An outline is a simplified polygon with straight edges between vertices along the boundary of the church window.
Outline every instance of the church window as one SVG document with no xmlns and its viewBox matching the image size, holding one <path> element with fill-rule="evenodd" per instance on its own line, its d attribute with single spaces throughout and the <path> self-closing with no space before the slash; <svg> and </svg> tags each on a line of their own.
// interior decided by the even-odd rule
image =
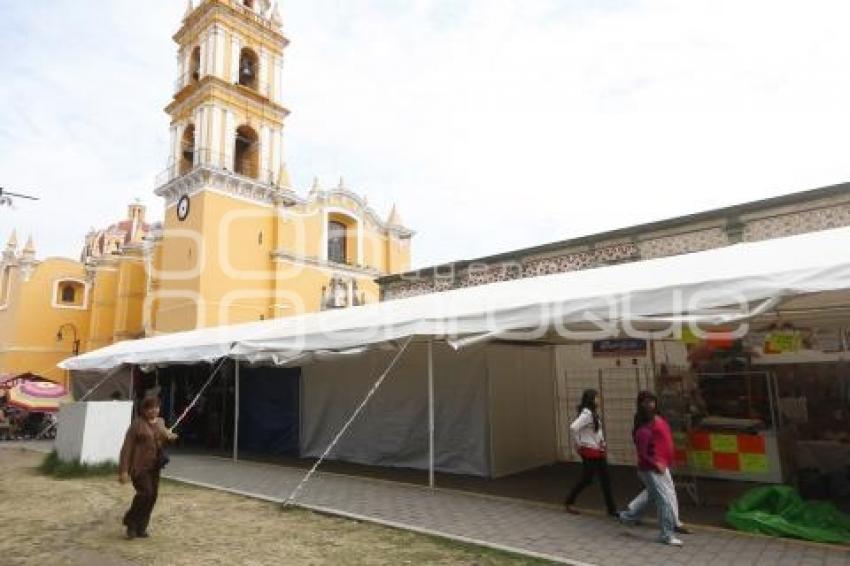
<svg viewBox="0 0 850 566">
<path fill-rule="evenodd" d="M 201 59 L 201 55 L 200 46 L 195 46 L 192 51 L 190 63 L 190 74 L 191 82 L 195 82 L 199 80 L 200 76 Z"/>
<path fill-rule="evenodd" d="M 53 300 L 53 306 L 59 308 L 85 308 L 86 295 L 87 295 L 85 284 L 77 280 L 66 280 L 58 280 L 54 283 Z"/>
<path fill-rule="evenodd" d="M 263 241 L 263 233 L 261 230 L 258 234 L 258 245 L 262 245 Z"/>
<path fill-rule="evenodd" d="M 337 221 L 330 221 L 328 224 L 328 260 L 338 263 L 347 263 L 346 244 L 346 232 L 347 228 L 345 224 Z"/>
<path fill-rule="evenodd" d="M 257 134 L 250 126 L 244 125 L 238 128 L 236 132 L 234 155 L 234 171 L 238 174 L 253 178 L 258 178 L 259 143 Z"/>
<path fill-rule="evenodd" d="M 257 54 L 251 49 L 246 47 L 242 49 L 240 54 L 239 69 L 239 84 L 255 90 L 258 88 L 258 74 L 259 66 Z"/>
<path fill-rule="evenodd" d="M 70 284 L 62 285 L 61 294 L 61 302 L 65 303 L 69 303 L 74 304 L 76 296 L 75 288 Z"/>
<path fill-rule="evenodd" d="M 195 128 L 193 124 L 189 124 L 185 129 L 181 141 L 181 147 L 179 173 L 180 175 L 184 175 L 192 170 L 195 162 Z"/>
<path fill-rule="evenodd" d="M 243 0 L 243 2 L 242 2 L 245 7 L 252 9 L 254 8 L 254 1 L 252 0 Z"/>
</svg>

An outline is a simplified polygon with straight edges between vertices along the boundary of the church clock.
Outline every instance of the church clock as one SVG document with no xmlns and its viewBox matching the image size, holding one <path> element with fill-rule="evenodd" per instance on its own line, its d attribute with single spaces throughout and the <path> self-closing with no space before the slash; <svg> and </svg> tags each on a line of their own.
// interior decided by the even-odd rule
<svg viewBox="0 0 850 566">
<path fill-rule="evenodd" d="M 183 221 L 187 218 L 189 213 L 190 207 L 190 201 L 188 195 L 184 195 L 178 200 L 177 207 L 177 216 L 178 220 Z"/>
</svg>

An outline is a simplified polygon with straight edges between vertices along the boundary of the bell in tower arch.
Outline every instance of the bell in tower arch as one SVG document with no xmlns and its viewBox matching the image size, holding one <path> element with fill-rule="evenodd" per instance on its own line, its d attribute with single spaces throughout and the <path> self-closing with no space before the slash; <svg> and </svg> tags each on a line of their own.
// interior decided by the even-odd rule
<svg viewBox="0 0 850 566">
<path fill-rule="evenodd" d="M 271 8 L 271 0 L 241 0 L 241 4 L 245 7 L 250 9 L 259 14 L 264 15 L 268 13 Z"/>
</svg>

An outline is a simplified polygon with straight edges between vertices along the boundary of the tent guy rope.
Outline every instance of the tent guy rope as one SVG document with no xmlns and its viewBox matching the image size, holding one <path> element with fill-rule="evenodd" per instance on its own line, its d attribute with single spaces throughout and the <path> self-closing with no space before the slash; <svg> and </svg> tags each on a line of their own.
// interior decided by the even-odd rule
<svg viewBox="0 0 850 566">
<path fill-rule="evenodd" d="M 173 432 L 186 416 L 191 409 L 192 409 L 223 366 L 225 361 L 229 358 L 225 357 L 219 360 L 218 364 L 212 372 L 208 380 L 201 388 L 188 406 L 183 411 L 176 421 L 172 425 L 169 429 L 169 432 Z"/>
<path fill-rule="evenodd" d="M 281 507 L 285 508 L 291 504 L 303 488 L 311 478 L 314 473 L 335 446 L 375 393 L 389 374 L 405 351 L 414 337 L 409 335 L 386 369 L 377 379 L 353 413 L 335 436 L 319 458 L 283 502 Z"/>
</svg>

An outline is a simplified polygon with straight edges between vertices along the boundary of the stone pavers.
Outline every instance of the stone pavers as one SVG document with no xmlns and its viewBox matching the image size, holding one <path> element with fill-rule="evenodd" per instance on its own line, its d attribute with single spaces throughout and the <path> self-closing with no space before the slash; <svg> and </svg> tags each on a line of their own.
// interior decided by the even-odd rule
<svg viewBox="0 0 850 566">
<path fill-rule="evenodd" d="M 684 548 L 674 548 L 655 543 L 656 529 L 649 527 L 625 527 L 610 519 L 588 515 L 573 517 L 550 505 L 439 489 L 434 492 L 421 486 L 319 472 L 299 494 L 297 504 L 319 511 L 382 523 L 420 532 L 439 535 L 575 564 L 638 566 L 661 564 L 690 566 L 731 565 L 794 565 L 850 566 L 850 550 L 786 540 L 744 535 L 717 529 L 698 529 L 695 534 L 684 537 Z M 267 464 L 238 462 L 208 456 L 174 455 L 164 475 L 171 479 L 281 502 L 303 476 L 305 470 Z"/>
</svg>

